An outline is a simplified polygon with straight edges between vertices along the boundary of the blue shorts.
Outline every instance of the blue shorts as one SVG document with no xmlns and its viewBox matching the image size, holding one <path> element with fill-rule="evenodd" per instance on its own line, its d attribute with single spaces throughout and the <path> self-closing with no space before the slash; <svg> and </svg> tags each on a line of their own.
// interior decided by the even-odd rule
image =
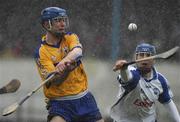
<svg viewBox="0 0 180 122">
<path fill-rule="evenodd" d="M 89 91 L 86 95 L 81 98 L 72 100 L 50 100 L 49 103 L 49 110 L 48 121 L 49 121 L 55 116 L 60 116 L 66 120 L 66 122 L 95 122 L 101 119 L 102 119 L 101 113 L 100 112 L 97 106 L 95 99 L 91 93 Z"/>
</svg>

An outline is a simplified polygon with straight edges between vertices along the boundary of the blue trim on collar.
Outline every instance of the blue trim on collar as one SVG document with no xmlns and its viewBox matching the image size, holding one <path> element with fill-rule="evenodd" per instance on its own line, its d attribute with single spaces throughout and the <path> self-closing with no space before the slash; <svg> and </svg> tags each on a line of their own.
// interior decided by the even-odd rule
<svg viewBox="0 0 180 122">
<path fill-rule="evenodd" d="M 46 40 L 42 41 L 41 40 L 41 44 L 51 46 L 49 47 L 59 48 L 60 46 L 60 41 L 55 45 L 51 45 L 46 42 Z"/>
<path fill-rule="evenodd" d="M 73 32 L 66 32 L 66 36 L 67 35 L 75 34 Z"/>
<path fill-rule="evenodd" d="M 152 68 L 153 74 L 153 75 L 152 79 L 148 79 L 150 80 L 144 78 L 145 81 L 147 82 L 151 82 L 153 80 L 157 79 L 158 77 L 157 71 L 156 71 L 155 67 Z"/>
</svg>

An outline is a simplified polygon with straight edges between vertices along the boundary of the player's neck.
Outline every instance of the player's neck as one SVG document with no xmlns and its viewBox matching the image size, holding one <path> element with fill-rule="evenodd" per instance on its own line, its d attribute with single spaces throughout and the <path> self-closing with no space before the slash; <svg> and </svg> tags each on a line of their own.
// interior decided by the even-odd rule
<svg viewBox="0 0 180 122">
<path fill-rule="evenodd" d="M 142 75 L 143 77 L 147 79 L 151 79 L 152 77 L 152 69 L 151 71 Z"/>
<path fill-rule="evenodd" d="M 62 39 L 60 39 L 48 32 L 47 31 L 46 38 L 46 42 L 51 45 L 55 45 L 59 43 L 61 40 Z"/>
</svg>

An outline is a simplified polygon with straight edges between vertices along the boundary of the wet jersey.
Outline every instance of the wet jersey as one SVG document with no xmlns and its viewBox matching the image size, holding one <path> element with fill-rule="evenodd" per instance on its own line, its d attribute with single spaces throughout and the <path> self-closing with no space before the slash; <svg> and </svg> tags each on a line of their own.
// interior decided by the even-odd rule
<svg viewBox="0 0 180 122">
<path fill-rule="evenodd" d="M 61 42 L 56 45 L 50 45 L 47 43 L 46 42 L 46 36 L 43 36 L 41 42 L 40 46 L 36 49 L 35 54 L 35 58 L 39 73 L 43 81 L 44 80 L 49 76 L 49 74 L 56 70 L 55 69 L 56 65 L 72 50 L 75 48 L 82 48 L 77 35 L 69 32 L 68 34 L 67 32 Z M 60 84 L 56 85 L 51 85 L 48 89 L 45 85 L 44 88 L 44 93 L 47 98 L 55 98 L 64 96 L 75 95 L 87 90 L 87 77 L 85 72 L 81 61 L 78 61 L 76 64 L 77 67 L 72 71 L 68 74 L 67 78 Z"/>
<path fill-rule="evenodd" d="M 124 83 L 120 81 L 120 92 L 118 101 L 112 106 L 111 111 L 111 117 L 118 122 L 155 122 L 156 118 L 156 111 L 155 102 L 158 101 L 161 103 L 166 103 L 170 102 L 172 96 L 173 96 L 171 91 L 168 86 L 168 82 L 163 75 L 159 73 L 153 68 L 152 78 L 148 80 L 142 77 L 141 77 L 140 73 L 137 68 L 129 67 L 128 68 L 134 77 L 129 81 L 123 84 Z"/>
</svg>

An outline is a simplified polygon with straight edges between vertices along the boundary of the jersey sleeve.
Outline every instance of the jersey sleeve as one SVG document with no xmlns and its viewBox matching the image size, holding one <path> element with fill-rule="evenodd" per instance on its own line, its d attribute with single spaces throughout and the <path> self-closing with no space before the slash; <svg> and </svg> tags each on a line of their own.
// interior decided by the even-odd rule
<svg viewBox="0 0 180 122">
<path fill-rule="evenodd" d="M 173 96 L 173 94 L 169 86 L 167 79 L 160 74 L 158 74 L 158 79 L 161 83 L 163 91 L 159 96 L 158 100 L 159 102 L 165 104 L 163 103 L 168 103 L 171 99 Z"/>
<path fill-rule="evenodd" d="M 131 72 L 132 76 L 132 79 L 126 82 L 122 81 L 121 80 L 123 79 L 119 78 L 119 82 L 125 90 L 130 91 L 134 89 L 137 85 L 140 79 L 140 75 L 138 71 L 136 71 L 138 70 L 133 67 L 131 67 L 127 69 Z"/>
<path fill-rule="evenodd" d="M 77 35 L 73 33 L 72 34 L 68 34 L 67 38 L 67 42 L 69 46 L 69 49 L 72 50 L 75 48 L 82 48 L 82 46 Z"/>
<path fill-rule="evenodd" d="M 44 50 L 40 48 L 38 48 L 37 50 L 36 48 L 35 55 L 35 59 L 38 69 L 38 70 L 40 74 L 42 79 L 45 80 L 51 73 L 55 71 L 55 67 L 53 63 L 50 59 L 46 54 L 47 53 L 49 53 Z"/>
</svg>

